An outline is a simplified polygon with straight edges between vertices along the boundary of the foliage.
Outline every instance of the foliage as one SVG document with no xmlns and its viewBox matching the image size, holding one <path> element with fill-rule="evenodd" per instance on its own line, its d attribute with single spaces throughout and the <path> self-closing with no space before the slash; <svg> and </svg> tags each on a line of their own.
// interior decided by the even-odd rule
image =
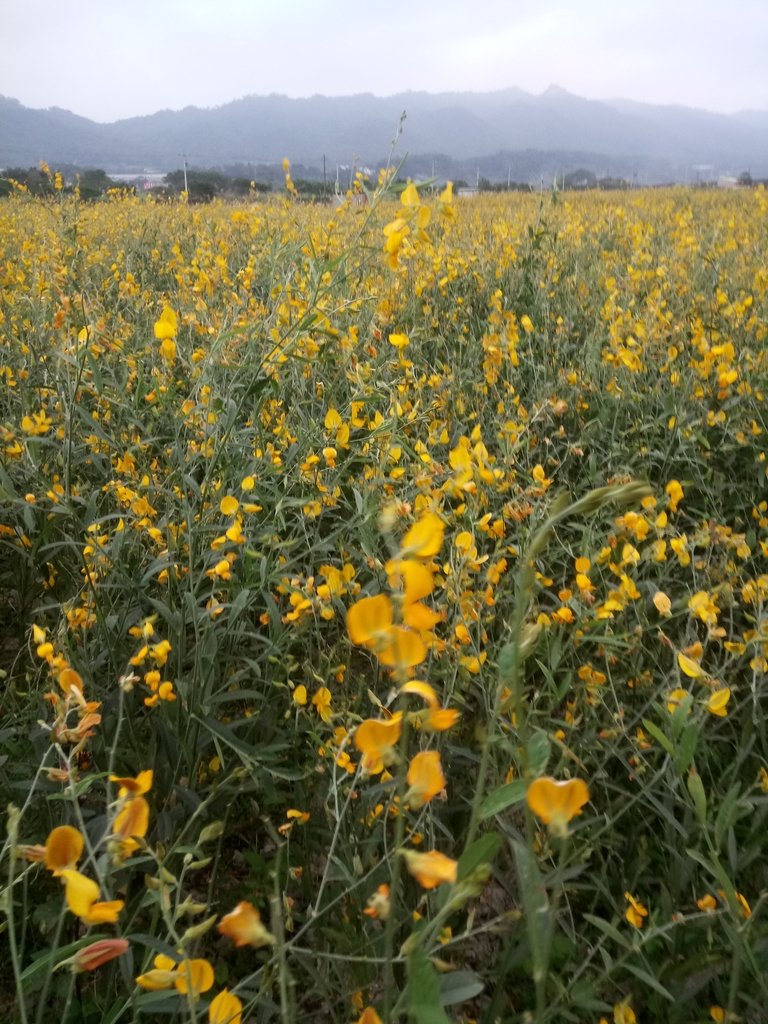
<svg viewBox="0 0 768 1024">
<path fill-rule="evenodd" d="M 768 200 L 764 191 L 485 196 L 455 203 L 449 189 L 429 198 L 409 183 L 395 196 L 386 174 L 370 192 L 361 176 L 338 208 L 299 203 L 286 165 L 287 194 L 256 203 L 191 205 L 122 194 L 88 205 L 56 186 L 40 198 L 18 189 L 0 205 L 0 511 L 3 714 L 0 778 L 7 812 L 2 907 L 8 946 L 4 1002 L 21 1022 L 227 1021 L 666 1021 L 761 1020 L 768 997 L 766 898 L 768 579 L 766 452 Z"/>
</svg>

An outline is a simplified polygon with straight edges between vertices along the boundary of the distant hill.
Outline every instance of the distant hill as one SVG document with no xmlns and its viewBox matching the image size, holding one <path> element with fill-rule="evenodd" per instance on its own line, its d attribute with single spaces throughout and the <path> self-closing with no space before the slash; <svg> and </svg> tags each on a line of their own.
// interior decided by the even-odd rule
<svg viewBox="0 0 768 1024">
<path fill-rule="evenodd" d="M 618 175 L 647 182 L 693 179 L 699 174 L 751 172 L 754 177 L 768 177 L 768 111 L 750 111 L 728 116 L 680 106 L 660 106 L 623 100 L 591 101 L 552 86 L 539 96 L 514 88 L 488 93 L 444 93 L 408 92 L 384 98 L 369 94 L 293 99 L 280 95 L 250 96 L 210 109 L 192 107 L 101 124 L 58 108 L 31 110 L 13 99 L 0 97 L 0 167 L 27 166 L 44 159 L 52 165 L 100 166 L 111 172 L 166 171 L 181 166 L 183 153 L 191 167 L 273 164 L 284 156 L 308 166 L 321 166 L 324 155 L 331 175 L 338 163 L 374 166 L 387 158 L 403 110 L 407 115 L 395 155 L 407 154 L 414 165 L 434 160 L 436 173 L 482 174 L 498 179 L 534 180 L 552 170 L 582 168 L 603 175 Z"/>
</svg>

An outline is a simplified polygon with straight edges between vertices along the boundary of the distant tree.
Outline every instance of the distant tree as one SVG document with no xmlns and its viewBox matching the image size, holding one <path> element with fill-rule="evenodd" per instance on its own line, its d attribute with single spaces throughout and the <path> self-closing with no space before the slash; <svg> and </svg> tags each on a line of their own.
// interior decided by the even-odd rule
<svg viewBox="0 0 768 1024">
<path fill-rule="evenodd" d="M 85 200 L 98 198 L 111 188 L 117 187 L 118 183 L 109 177 L 103 169 L 87 168 L 76 174 L 76 179 L 79 189 L 80 197 Z"/>
</svg>

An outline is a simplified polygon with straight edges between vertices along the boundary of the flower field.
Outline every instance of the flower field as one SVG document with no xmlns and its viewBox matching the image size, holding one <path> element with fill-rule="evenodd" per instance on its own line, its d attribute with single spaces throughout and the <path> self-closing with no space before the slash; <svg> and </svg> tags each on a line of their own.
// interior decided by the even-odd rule
<svg viewBox="0 0 768 1024">
<path fill-rule="evenodd" d="M 0 657 L 3 815 L 0 1005 L 9 1021 L 96 1024 L 124 1022 L 437 1024 L 765 1022 L 768 987 L 768 194 L 678 190 L 454 198 L 453 191 L 360 181 L 338 208 L 299 203 L 287 169 L 285 196 L 201 207 L 120 195 L 89 205 L 54 188 L 45 200 L 19 192 L 0 204 Z"/>
</svg>

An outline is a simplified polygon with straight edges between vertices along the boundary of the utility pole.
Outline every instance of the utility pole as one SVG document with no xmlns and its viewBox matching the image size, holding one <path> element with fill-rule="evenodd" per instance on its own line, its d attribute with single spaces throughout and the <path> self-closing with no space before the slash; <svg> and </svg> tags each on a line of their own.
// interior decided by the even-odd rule
<svg viewBox="0 0 768 1024">
<path fill-rule="evenodd" d="M 188 195 L 187 165 L 187 161 L 186 154 L 182 153 L 181 155 L 183 159 L 184 190 Z"/>
</svg>

